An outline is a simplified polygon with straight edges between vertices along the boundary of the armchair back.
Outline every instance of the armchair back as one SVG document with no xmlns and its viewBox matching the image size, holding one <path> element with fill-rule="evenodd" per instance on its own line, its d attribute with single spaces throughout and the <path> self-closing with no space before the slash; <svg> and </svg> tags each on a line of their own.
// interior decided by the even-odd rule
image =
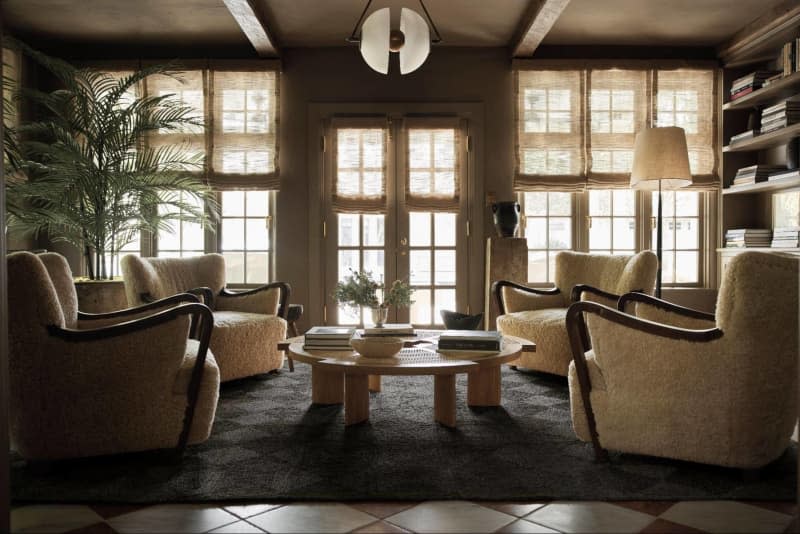
<svg viewBox="0 0 800 534">
<path fill-rule="evenodd" d="M 18 252 L 7 255 L 8 280 L 12 282 L 8 284 L 9 332 L 10 354 L 20 354 L 24 351 L 36 351 L 43 337 L 47 335 L 46 327 L 50 325 L 65 327 L 66 323 L 61 302 L 53 282 L 44 263 L 37 255 L 29 252 Z"/>
<path fill-rule="evenodd" d="M 147 294 L 154 299 L 160 299 L 198 287 L 210 287 L 214 295 L 218 295 L 225 285 L 225 265 L 223 256 L 219 254 L 206 254 L 202 256 L 185 258 L 141 258 L 130 254 L 122 258 L 121 267 L 125 283 L 126 295 L 130 306 L 143 304 L 142 294 Z"/>
<path fill-rule="evenodd" d="M 644 291 L 649 294 L 653 292 L 657 267 L 657 257 L 650 251 L 643 251 L 633 255 L 610 255 L 564 251 L 556 254 L 555 283 L 562 293 L 568 296 L 575 285 L 586 284 L 606 292 L 619 295 L 636 290 Z"/>
</svg>

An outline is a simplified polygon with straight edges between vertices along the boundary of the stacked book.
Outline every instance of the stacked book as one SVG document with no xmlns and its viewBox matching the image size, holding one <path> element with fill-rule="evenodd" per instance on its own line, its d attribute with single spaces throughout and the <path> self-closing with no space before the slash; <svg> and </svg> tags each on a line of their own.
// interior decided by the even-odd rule
<svg viewBox="0 0 800 534">
<path fill-rule="evenodd" d="M 800 248 L 800 228 L 796 227 L 778 227 L 773 230 L 773 235 L 771 245 L 774 248 Z"/>
<path fill-rule="evenodd" d="M 800 122 L 800 100 L 786 100 L 772 106 L 765 108 L 762 112 L 760 133 L 764 133 L 782 128 Z"/>
<path fill-rule="evenodd" d="M 441 351 L 448 351 L 452 350 L 461 351 L 473 351 L 488 352 L 492 351 L 496 352 L 501 350 L 502 340 L 502 334 L 497 331 L 448 330 L 440 334 L 438 342 L 438 349 Z"/>
<path fill-rule="evenodd" d="M 763 83 L 762 87 L 766 87 L 782 79 L 784 75 L 782 71 L 766 79 Z"/>
<path fill-rule="evenodd" d="M 748 139 L 752 139 L 754 137 L 759 135 L 760 131 L 757 129 L 753 129 L 731 136 L 729 144 L 734 144 Z"/>
<path fill-rule="evenodd" d="M 412 336 L 416 335 L 413 326 L 410 324 L 403 324 L 387 323 L 379 327 L 366 327 L 363 332 L 363 337 L 380 336 Z"/>
<path fill-rule="evenodd" d="M 785 169 L 785 167 L 779 166 L 758 164 L 738 169 L 733 181 L 734 186 L 750 184 L 767 181 L 774 173 Z"/>
<path fill-rule="evenodd" d="M 782 53 L 780 59 L 784 77 L 794 73 L 800 71 L 800 38 L 797 38 L 784 44 L 782 48 Z"/>
<path fill-rule="evenodd" d="M 762 247 L 769 248 L 772 235 L 772 231 L 768 229 L 730 229 L 725 233 L 726 248 L 753 248 Z"/>
<path fill-rule="evenodd" d="M 790 169 L 780 168 L 782 170 L 771 173 L 769 177 L 769 181 L 780 180 L 785 179 L 796 178 L 800 178 L 800 169 Z"/>
<path fill-rule="evenodd" d="M 765 80 L 776 74 L 776 71 L 760 70 L 746 75 L 733 81 L 730 91 L 730 99 L 735 100 L 752 92 L 763 86 Z"/>
<path fill-rule="evenodd" d="M 350 346 L 350 339 L 355 333 L 355 328 L 349 327 L 314 326 L 305 333 L 303 350 L 352 350 Z"/>
</svg>

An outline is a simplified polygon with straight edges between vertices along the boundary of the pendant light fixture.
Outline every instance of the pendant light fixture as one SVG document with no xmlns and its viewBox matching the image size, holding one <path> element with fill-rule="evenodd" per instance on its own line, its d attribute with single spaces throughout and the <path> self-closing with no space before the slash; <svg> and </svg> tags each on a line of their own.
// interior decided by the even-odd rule
<svg viewBox="0 0 800 534">
<path fill-rule="evenodd" d="M 390 7 L 379 9 L 364 19 L 373 0 L 368 1 L 351 35 L 346 41 L 353 43 L 358 43 L 362 57 L 373 70 L 383 74 L 388 74 L 390 52 L 399 52 L 400 68 L 401 74 L 408 74 L 419 68 L 425 61 L 429 55 L 431 43 L 441 43 L 441 38 L 422 0 L 418 0 L 428 22 L 416 11 L 406 8 L 401 8 L 399 29 L 391 29 Z M 435 37 L 431 40 L 430 29 L 434 31 Z M 360 26 L 362 35 L 357 35 Z"/>
</svg>

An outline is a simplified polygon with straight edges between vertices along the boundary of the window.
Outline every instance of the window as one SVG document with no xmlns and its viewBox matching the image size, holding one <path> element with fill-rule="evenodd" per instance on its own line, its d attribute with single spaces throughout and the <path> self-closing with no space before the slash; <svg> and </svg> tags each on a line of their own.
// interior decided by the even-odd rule
<svg viewBox="0 0 800 534">
<path fill-rule="evenodd" d="M 662 195 L 663 203 L 662 207 L 663 217 L 662 276 L 663 284 L 696 284 L 700 282 L 700 245 L 701 241 L 700 218 L 700 194 L 696 192 L 678 191 L 664 191 Z M 652 192 L 652 214 L 657 215 L 658 192 Z M 654 252 L 656 247 L 656 228 L 653 224 L 651 245 Z"/>
<path fill-rule="evenodd" d="M 203 255 L 205 251 L 205 233 L 201 224 L 188 221 L 173 221 L 167 222 L 168 228 L 159 231 L 157 237 L 157 257 L 187 257 Z M 203 209 L 203 203 L 192 196 L 181 194 L 180 202 L 198 209 Z M 163 214 L 172 213 L 173 207 L 160 207 L 159 211 Z M 179 210 L 180 215 L 187 215 L 187 211 Z"/>
<path fill-rule="evenodd" d="M 231 284 L 264 284 L 272 280 L 272 217 L 271 194 L 267 191 L 232 191 L 221 193 L 220 251 L 226 259 L 226 281 Z"/>
<path fill-rule="evenodd" d="M 414 290 L 414 304 L 410 307 L 411 324 L 443 324 L 440 313 L 442 309 L 456 310 L 456 213 L 409 212 L 409 281 Z"/>
<path fill-rule="evenodd" d="M 630 190 L 590 190 L 588 194 L 589 198 L 589 217 L 588 221 L 589 251 L 598 253 L 611 254 L 631 254 L 635 252 L 636 244 L 635 192 Z"/>
<path fill-rule="evenodd" d="M 528 247 L 528 282 L 535 283 L 554 282 L 554 276 L 555 254 L 560 250 L 569 250 L 573 248 L 572 231 L 572 194 L 564 192 L 530 192 L 523 195 L 522 205 L 525 222 L 524 226 Z"/>
<path fill-rule="evenodd" d="M 371 272 L 373 279 L 381 282 L 385 281 L 384 264 L 385 215 L 379 214 L 339 213 L 337 217 L 338 231 L 338 280 L 342 280 L 352 272 L 361 270 Z M 346 306 L 340 306 L 338 310 L 338 324 L 357 324 L 361 322 L 363 311 L 358 312 Z"/>
<path fill-rule="evenodd" d="M 704 258 L 715 251 L 705 248 L 701 214 L 706 191 L 719 189 L 716 88 L 719 70 L 712 66 L 682 67 L 626 61 L 623 68 L 609 68 L 606 62 L 583 62 L 573 68 L 561 64 L 553 71 L 553 62 L 521 59 L 517 62 L 517 165 L 514 184 L 524 208 L 524 233 L 529 245 L 529 283 L 553 282 L 553 260 L 557 250 L 570 249 L 600 253 L 629 254 L 657 246 L 649 217 L 657 212 L 649 193 L 628 190 L 636 133 L 649 126 L 679 126 L 685 129 L 694 184 L 689 189 L 664 194 L 663 284 L 667 285 L 697 285 L 704 282 Z"/>
</svg>

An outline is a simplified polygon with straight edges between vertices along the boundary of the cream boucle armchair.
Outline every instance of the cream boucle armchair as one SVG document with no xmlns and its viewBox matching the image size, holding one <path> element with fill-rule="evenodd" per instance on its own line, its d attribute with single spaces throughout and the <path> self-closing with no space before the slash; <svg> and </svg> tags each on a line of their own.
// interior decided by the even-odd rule
<svg viewBox="0 0 800 534">
<path fill-rule="evenodd" d="M 715 316 L 687 310 L 656 299 L 638 295 L 622 296 L 619 307 L 635 307 L 635 316 L 589 301 L 571 305 L 567 320 L 575 359 L 569 374 L 573 426 L 580 440 L 592 442 L 599 460 L 606 456 L 605 448 L 637 454 L 643 454 L 745 469 L 760 468 L 780 456 L 789 444 L 797 418 L 798 350 L 798 281 L 800 261 L 793 257 L 749 251 L 741 253 L 729 262 L 719 293 Z M 585 352 L 585 336 L 591 335 L 592 351 Z"/>
<path fill-rule="evenodd" d="M 180 451 L 188 444 L 202 442 L 208 438 L 215 414 L 219 388 L 219 372 L 208 344 L 213 319 L 210 310 L 190 294 L 178 295 L 140 307 L 106 314 L 86 314 L 78 311 L 77 297 L 70 268 L 62 256 L 52 253 L 36 255 L 26 251 L 8 255 L 10 435 L 13 449 L 28 460 L 52 460 L 175 447 Z M 190 323 L 199 320 L 198 341 L 189 340 Z"/>
<path fill-rule="evenodd" d="M 537 289 L 504 280 L 493 283 L 493 289 L 501 314 L 497 319 L 497 329 L 503 333 L 527 339 L 536 343 L 536 352 L 523 353 L 516 365 L 523 367 L 565 376 L 572 357 L 565 321 L 568 306 L 573 302 L 584 299 L 606 303 L 615 306 L 619 295 L 633 291 L 652 293 L 654 286 L 658 260 L 653 252 L 645 251 L 629 256 L 590 254 L 564 251 L 557 254 L 555 260 L 555 287 L 551 289 Z"/>
<path fill-rule="evenodd" d="M 286 338 L 287 323 L 284 318 L 290 291 L 289 285 L 283 282 L 275 282 L 249 291 L 231 292 L 225 288 L 225 261 L 221 254 L 207 254 L 199 257 L 181 258 L 145 258 L 129 255 L 122 258 L 121 265 L 129 305 L 136 305 L 184 292 L 202 295 L 205 303 L 213 310 L 214 324 L 211 347 L 220 370 L 221 382 L 272 371 L 283 366 L 283 352 L 277 350 L 277 344 Z"/>
</svg>

